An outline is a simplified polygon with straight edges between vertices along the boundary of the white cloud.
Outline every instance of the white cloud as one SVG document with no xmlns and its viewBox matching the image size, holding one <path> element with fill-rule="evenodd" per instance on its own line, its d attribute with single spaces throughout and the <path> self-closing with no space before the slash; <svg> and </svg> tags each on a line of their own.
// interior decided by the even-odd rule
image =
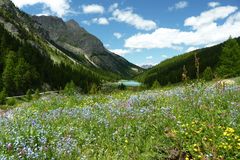
<svg viewBox="0 0 240 160">
<path fill-rule="evenodd" d="M 44 9 L 43 14 L 49 13 L 50 14 L 54 14 L 60 17 L 62 17 L 68 13 L 69 13 L 70 8 L 70 4 L 71 0 L 12 0 L 12 1 L 17 7 L 21 8 L 25 6 L 38 4 L 42 4 L 44 5 Z"/>
<path fill-rule="evenodd" d="M 164 54 L 160 56 L 163 58 L 169 58 L 169 56 Z"/>
<path fill-rule="evenodd" d="M 122 56 L 130 53 L 137 53 L 143 51 L 140 49 L 135 49 L 129 48 L 131 49 L 109 49 L 110 51 L 114 53 Z"/>
<path fill-rule="evenodd" d="M 113 33 L 113 35 L 118 39 L 122 38 L 122 34 L 117 32 Z"/>
<path fill-rule="evenodd" d="M 238 8 L 233 6 L 222 6 L 224 7 L 220 7 L 214 8 L 208 11 L 204 12 L 202 12 L 200 16 L 195 17 L 193 16 L 186 19 L 184 25 L 187 26 L 191 26 L 194 30 L 203 28 L 201 27 L 205 28 L 210 25 L 215 24 L 217 24 L 213 22 L 220 19 L 223 19 L 227 17 L 231 14 L 235 12 Z"/>
<path fill-rule="evenodd" d="M 102 18 L 94 18 L 91 20 L 86 20 L 82 21 L 82 23 L 89 26 L 90 25 L 94 23 L 95 24 L 104 25 L 108 25 L 109 23 L 108 19 L 104 17 L 100 17 Z"/>
<path fill-rule="evenodd" d="M 114 10 L 112 14 L 113 16 L 112 20 L 113 19 L 119 22 L 123 22 L 128 24 L 134 26 L 136 29 L 149 31 L 150 30 L 156 29 L 157 26 L 155 22 L 151 20 L 146 20 L 142 18 L 142 17 L 137 14 L 133 13 L 133 10 L 129 8 L 124 10 L 116 9 Z"/>
<path fill-rule="evenodd" d="M 208 44 L 204 46 L 205 48 L 214 46 L 218 44 L 219 43 L 211 43 L 209 44 Z"/>
<path fill-rule="evenodd" d="M 36 16 L 49 16 L 51 14 L 47 12 L 42 12 L 44 13 L 36 14 Z"/>
<path fill-rule="evenodd" d="M 104 46 L 107 48 L 111 47 L 110 46 L 110 44 L 105 44 Z"/>
<path fill-rule="evenodd" d="M 108 10 L 109 12 L 113 12 L 114 10 L 118 8 L 118 3 L 115 3 L 111 5 Z"/>
<path fill-rule="evenodd" d="M 91 21 L 83 20 L 82 23 L 86 25 L 91 25 Z"/>
<path fill-rule="evenodd" d="M 121 56 L 132 52 L 132 50 L 128 49 L 114 49 L 110 50 L 110 51 L 116 54 L 121 55 Z"/>
<path fill-rule="evenodd" d="M 220 3 L 218 2 L 210 2 L 209 1 L 208 6 L 214 8 L 220 5 Z"/>
<path fill-rule="evenodd" d="M 188 52 L 189 52 L 199 49 L 198 47 L 190 47 L 185 51 Z"/>
<path fill-rule="evenodd" d="M 170 11 L 175 10 L 186 8 L 188 6 L 188 2 L 186 1 L 181 1 L 179 2 L 175 4 L 173 4 L 175 5 L 168 8 Z"/>
<path fill-rule="evenodd" d="M 145 34 L 139 33 L 125 40 L 124 46 L 127 48 L 134 48 L 134 49 L 138 48 L 142 49 L 165 48 L 169 48 L 176 49 L 183 45 L 188 46 L 194 47 L 199 46 L 207 46 L 205 45 L 220 43 L 226 40 L 231 36 L 233 37 L 240 37 L 240 12 L 233 13 L 237 7 L 226 6 L 226 8 L 220 7 L 214 9 L 213 8 L 214 12 L 203 12 L 199 17 L 191 18 L 197 21 L 186 21 L 190 19 L 189 18 L 184 22 L 188 25 L 193 26 L 193 30 L 188 31 L 184 31 L 179 29 L 167 28 L 157 28 L 154 32 Z M 216 21 L 223 18 L 224 22 L 220 26 Z M 223 13 L 218 10 L 225 11 Z"/>
<path fill-rule="evenodd" d="M 108 25 L 109 23 L 108 19 L 104 17 L 100 17 L 102 18 L 96 18 L 92 19 L 92 22 L 100 25 Z"/>
<path fill-rule="evenodd" d="M 146 57 L 147 60 L 149 60 L 153 59 L 153 56 L 150 56 Z"/>
<path fill-rule="evenodd" d="M 105 9 L 104 8 L 103 6 L 96 4 L 92 4 L 90 5 L 84 5 L 82 6 L 83 12 L 83 13 L 88 14 L 103 14 Z"/>
</svg>

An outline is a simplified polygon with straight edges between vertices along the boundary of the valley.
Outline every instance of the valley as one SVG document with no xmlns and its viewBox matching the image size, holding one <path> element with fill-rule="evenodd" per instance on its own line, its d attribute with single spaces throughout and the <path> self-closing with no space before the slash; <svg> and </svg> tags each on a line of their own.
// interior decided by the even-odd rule
<svg viewBox="0 0 240 160">
<path fill-rule="evenodd" d="M 240 13 L 237 6 L 224 5 L 218 2 L 208 2 L 208 11 L 203 12 L 198 16 L 187 17 L 180 29 L 166 28 L 161 28 L 171 22 L 172 27 L 179 27 L 179 21 L 183 16 L 179 10 L 187 7 L 191 0 L 177 2 L 172 7 L 165 1 L 150 3 L 144 7 L 144 13 L 152 16 L 146 7 L 161 11 L 157 16 L 162 17 L 161 23 L 146 19 L 135 13 L 136 9 L 132 7 L 120 8 L 131 2 L 108 4 L 102 1 L 108 8 L 94 3 L 87 5 L 82 2 L 64 0 L 50 1 L 0 0 L 0 160 L 48 160 L 139 160 L 234 160 L 240 159 L 240 33 Z M 155 7 L 162 7 L 162 3 L 168 7 L 167 11 Z M 161 15 L 168 14 L 173 17 L 167 19 Z M 101 39 L 89 32 L 94 31 Z M 43 10 L 41 14 L 35 14 L 39 10 Z M 26 10 L 34 6 L 33 10 Z M 180 19 L 171 19 L 176 16 Z M 139 2 L 136 6 L 143 4 Z M 154 16 L 155 20 L 159 18 Z"/>
</svg>

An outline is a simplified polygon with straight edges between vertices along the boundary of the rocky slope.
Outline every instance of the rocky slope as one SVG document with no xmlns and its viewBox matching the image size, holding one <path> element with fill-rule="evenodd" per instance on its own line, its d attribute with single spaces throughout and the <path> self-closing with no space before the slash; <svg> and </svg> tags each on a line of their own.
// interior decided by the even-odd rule
<svg viewBox="0 0 240 160">
<path fill-rule="evenodd" d="M 91 34 L 87 32 L 84 28 L 80 27 L 76 21 L 72 20 L 65 22 L 60 18 L 51 16 L 33 16 L 32 18 L 37 22 L 47 31 L 48 31 L 50 40 L 59 46 L 63 47 L 66 50 L 72 53 L 78 57 L 85 57 L 88 61 L 88 65 L 105 70 L 109 70 L 116 73 L 126 76 L 130 76 L 135 74 L 141 71 L 141 68 L 128 62 L 128 61 L 121 57 L 111 52 L 104 48 L 103 44 L 98 38 Z"/>
<path fill-rule="evenodd" d="M 126 77 L 130 77 L 142 71 L 142 69 L 133 64 L 129 62 L 123 58 L 105 49 L 101 41 L 94 36 L 90 34 L 84 29 L 79 26 L 78 23 L 72 20 L 65 22 L 61 19 L 57 17 L 43 17 L 45 16 L 39 17 L 34 16 L 32 17 L 18 9 L 10 0 L 0 0 L 0 24 L 3 24 L 6 29 L 13 35 L 19 39 L 26 39 L 27 36 L 27 41 L 38 48 L 41 52 L 50 56 L 55 63 L 64 63 L 69 65 L 73 65 L 77 64 L 89 70 L 93 70 L 95 72 L 104 73 L 109 76 L 112 73 L 121 76 Z"/>
</svg>

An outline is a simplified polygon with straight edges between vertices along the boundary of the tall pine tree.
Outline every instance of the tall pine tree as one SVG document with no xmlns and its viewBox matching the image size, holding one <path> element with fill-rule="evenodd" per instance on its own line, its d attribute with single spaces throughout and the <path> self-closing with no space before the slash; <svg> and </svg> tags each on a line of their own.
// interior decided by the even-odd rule
<svg viewBox="0 0 240 160">
<path fill-rule="evenodd" d="M 218 75 L 219 75 L 222 77 L 231 77 L 240 75 L 240 47 L 236 39 L 234 39 L 230 38 L 226 43 L 223 48 L 222 53 L 220 57 L 220 62 L 218 67 L 217 70 Z"/>
<path fill-rule="evenodd" d="M 15 91 L 14 79 L 15 73 L 15 62 L 16 56 L 15 52 L 11 51 L 7 54 L 5 61 L 5 64 L 4 69 L 2 74 L 2 78 L 3 88 L 5 88 L 8 94 L 13 94 Z"/>
</svg>

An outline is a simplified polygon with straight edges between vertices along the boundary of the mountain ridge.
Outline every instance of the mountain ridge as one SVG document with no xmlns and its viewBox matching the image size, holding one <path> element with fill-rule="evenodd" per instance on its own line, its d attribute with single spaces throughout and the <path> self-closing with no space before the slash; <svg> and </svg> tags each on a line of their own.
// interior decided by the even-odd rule
<svg viewBox="0 0 240 160">
<path fill-rule="evenodd" d="M 141 68 L 129 62 L 120 56 L 115 54 L 111 52 L 106 49 L 101 41 L 95 36 L 89 33 L 83 28 L 74 20 L 72 19 L 68 21 L 64 22 L 61 18 L 52 16 L 32 16 L 33 20 L 39 23 L 45 30 L 49 32 L 50 40 L 72 53 L 76 56 L 81 56 L 85 57 L 88 61 L 87 65 L 105 70 L 110 70 L 116 73 L 121 74 L 125 76 L 130 76 L 136 74 L 142 71 Z M 137 69 L 137 73 L 136 72 Z"/>
</svg>

